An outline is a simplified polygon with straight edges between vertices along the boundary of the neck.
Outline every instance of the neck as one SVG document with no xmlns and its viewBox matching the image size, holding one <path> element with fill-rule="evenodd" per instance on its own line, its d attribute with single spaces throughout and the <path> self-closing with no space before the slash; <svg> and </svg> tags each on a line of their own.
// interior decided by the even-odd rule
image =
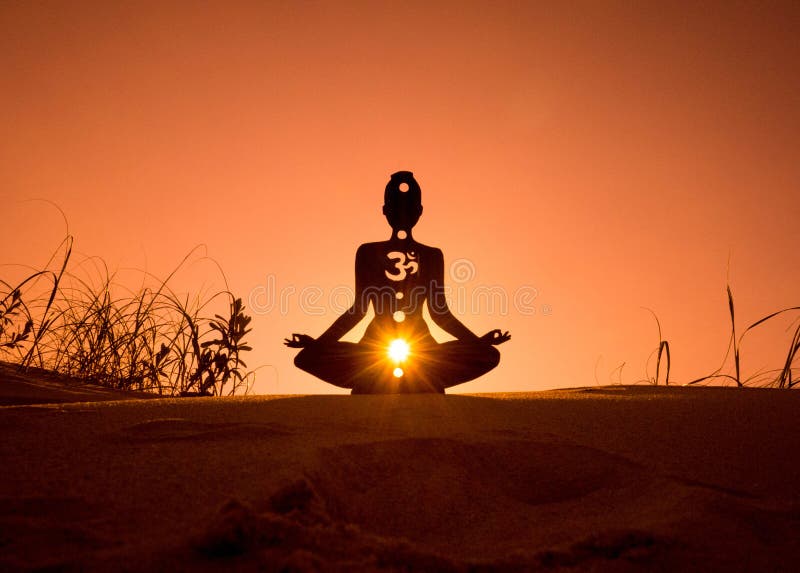
<svg viewBox="0 0 800 573">
<path fill-rule="evenodd" d="M 413 241 L 412 233 L 411 229 L 393 229 L 391 240 L 394 241 Z"/>
</svg>

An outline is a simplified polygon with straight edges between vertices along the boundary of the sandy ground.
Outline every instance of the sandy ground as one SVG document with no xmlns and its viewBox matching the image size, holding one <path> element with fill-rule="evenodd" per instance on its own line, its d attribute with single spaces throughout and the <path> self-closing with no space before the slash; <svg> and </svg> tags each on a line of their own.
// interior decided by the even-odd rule
<svg viewBox="0 0 800 573">
<path fill-rule="evenodd" d="M 427 571 L 796 571 L 800 558 L 800 457 L 800 392 L 709 388 L 607 387 L 520 394 L 385 396 L 321 396 L 165 399 L 110 399 L 109 391 L 65 403 L 65 394 L 79 389 L 55 379 L 43 380 L 25 403 L 17 381 L 0 371 L 0 395 L 11 394 L 0 409 L 0 570 L 107 571 L 197 570 L 280 571 L 369 571 L 377 569 Z"/>
</svg>

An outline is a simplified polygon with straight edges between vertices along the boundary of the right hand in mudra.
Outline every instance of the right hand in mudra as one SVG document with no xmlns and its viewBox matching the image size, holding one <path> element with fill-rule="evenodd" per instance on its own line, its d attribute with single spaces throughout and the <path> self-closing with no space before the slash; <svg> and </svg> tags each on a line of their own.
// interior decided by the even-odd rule
<svg viewBox="0 0 800 573">
<path fill-rule="evenodd" d="M 480 340 L 486 343 L 493 345 L 498 345 L 504 343 L 510 339 L 510 335 L 508 331 L 504 332 L 499 329 L 495 329 L 480 337 Z"/>
<path fill-rule="evenodd" d="M 287 338 L 284 339 L 284 344 L 289 347 L 296 348 L 304 348 L 311 345 L 316 340 L 309 335 L 303 334 L 293 333 L 291 339 Z"/>
</svg>

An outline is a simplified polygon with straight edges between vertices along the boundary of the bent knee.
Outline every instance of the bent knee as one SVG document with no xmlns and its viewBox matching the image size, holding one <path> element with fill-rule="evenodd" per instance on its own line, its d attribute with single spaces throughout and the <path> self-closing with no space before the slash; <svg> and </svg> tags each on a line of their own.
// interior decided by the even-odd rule
<svg viewBox="0 0 800 573">
<path fill-rule="evenodd" d="M 479 365 L 485 371 L 490 370 L 498 365 L 500 360 L 500 353 L 494 346 L 483 344 L 477 346 L 472 348 L 470 353 L 473 362 L 476 366 Z"/>
<path fill-rule="evenodd" d="M 497 348 L 493 346 L 489 346 L 487 349 L 485 358 L 487 365 L 490 369 L 495 367 L 499 364 L 500 358 L 500 354 Z"/>
<path fill-rule="evenodd" d="M 294 365 L 298 368 L 303 370 L 307 370 L 309 363 L 309 353 L 307 348 L 303 348 L 294 358 Z"/>
</svg>

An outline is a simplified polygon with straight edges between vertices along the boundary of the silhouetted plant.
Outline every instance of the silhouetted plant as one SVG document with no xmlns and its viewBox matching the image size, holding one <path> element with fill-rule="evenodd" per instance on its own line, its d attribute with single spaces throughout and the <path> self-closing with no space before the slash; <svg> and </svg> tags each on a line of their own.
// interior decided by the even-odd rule
<svg viewBox="0 0 800 573">
<path fill-rule="evenodd" d="M 17 328 L 17 323 L 24 310 L 24 304 L 22 300 L 20 290 L 17 288 L 12 291 L 0 301 L 0 347 L 10 349 L 19 349 L 25 341 L 27 341 L 33 327 L 33 321 L 29 319 L 25 320 L 24 324 L 21 329 Z"/>
<path fill-rule="evenodd" d="M 718 378 L 726 378 L 735 382 L 739 388 L 752 382 L 755 376 L 761 376 L 772 373 L 779 373 L 773 381 L 766 384 L 776 386 L 780 388 L 790 388 L 796 384 L 792 382 L 793 363 L 800 349 L 800 324 L 795 330 L 783 368 L 770 370 L 744 380 L 741 377 L 741 345 L 744 338 L 750 331 L 778 316 L 791 312 L 800 311 L 800 306 L 790 307 L 776 311 L 750 324 L 737 338 L 736 333 L 735 306 L 731 288 L 728 283 L 727 288 L 728 305 L 731 322 L 731 333 L 727 350 L 721 366 L 711 374 L 691 381 L 687 385 L 692 385 Z M 734 362 L 734 375 L 724 374 L 722 370 L 730 355 L 733 350 Z"/>
<path fill-rule="evenodd" d="M 616 372 L 618 377 L 618 381 L 617 383 L 621 385 L 622 383 L 622 376 L 624 368 L 626 364 L 624 361 L 618 365 L 609 375 L 609 377 L 611 380 Z"/>
<path fill-rule="evenodd" d="M 794 332 L 784 366 L 778 377 L 777 384 L 778 388 L 787 388 L 791 389 L 798 382 L 793 380 L 793 363 L 800 350 L 800 325 L 799 323 Z"/>
<path fill-rule="evenodd" d="M 22 364 L 25 366 L 29 366 L 35 354 L 39 352 L 39 343 L 42 337 L 48 330 L 54 319 L 50 317 L 49 313 L 58 291 L 59 285 L 67 267 L 72 252 L 73 240 L 72 236 L 67 236 L 61 244 L 66 245 L 66 249 L 63 261 L 58 273 L 48 272 L 45 274 L 53 276 L 53 285 L 37 328 L 33 328 L 34 337 L 30 349 L 23 359 Z M 30 278 L 41 276 L 46 273 L 37 273 L 22 282 L 28 282 Z M 29 320 L 33 320 L 33 318 L 29 316 Z M 52 262 L 54 257 L 50 257 Z M 40 360 L 41 362 L 41 355 L 39 355 Z"/>
<path fill-rule="evenodd" d="M 239 366 L 247 366 L 240 356 L 240 352 L 252 350 L 242 339 L 251 329 L 247 328 L 252 318 L 244 314 L 244 307 L 240 298 L 233 298 L 230 303 L 230 314 L 227 318 L 217 314 L 209 323 L 210 327 L 218 337 L 198 344 L 199 338 L 196 327 L 192 328 L 194 346 L 199 357 L 196 370 L 191 377 L 191 383 L 199 386 L 198 394 L 205 395 L 214 392 L 221 393 L 226 384 L 233 378 L 234 388 L 245 381 Z"/>
<path fill-rule="evenodd" d="M 646 381 L 654 385 L 658 385 L 662 368 L 662 362 L 664 363 L 665 373 L 664 384 L 669 386 L 669 380 L 671 364 L 671 359 L 669 342 L 663 339 L 660 322 L 655 312 L 651 309 L 645 307 L 653 316 L 656 322 L 659 340 L 657 349 L 652 351 L 657 354 L 656 363 L 656 371 L 654 377 L 650 377 L 646 371 Z M 652 356 L 652 352 L 648 359 L 648 366 Z"/>
<path fill-rule="evenodd" d="M 34 365 L 117 388 L 153 391 L 170 396 L 190 392 L 220 395 L 226 391 L 233 393 L 247 387 L 254 375 L 242 369 L 246 366 L 240 354 L 251 349 L 242 341 L 251 318 L 244 314 L 244 304 L 227 290 L 212 295 L 205 300 L 181 298 L 172 291 L 168 283 L 196 250 L 189 253 L 164 281 L 156 279 L 156 288 L 143 287 L 138 291 L 127 291 L 99 258 L 90 258 L 75 266 L 71 264 L 72 238 L 67 236 L 56 252 L 64 251 L 56 271 L 44 270 L 35 272 L 14 287 L 0 280 L 0 293 L 0 354 L 10 355 L 13 349 L 17 352 L 16 361 L 23 367 Z M 205 317 L 205 309 L 221 295 L 228 296 L 231 316 Z M 143 279 L 154 280 L 153 276 L 143 272 Z"/>
</svg>

